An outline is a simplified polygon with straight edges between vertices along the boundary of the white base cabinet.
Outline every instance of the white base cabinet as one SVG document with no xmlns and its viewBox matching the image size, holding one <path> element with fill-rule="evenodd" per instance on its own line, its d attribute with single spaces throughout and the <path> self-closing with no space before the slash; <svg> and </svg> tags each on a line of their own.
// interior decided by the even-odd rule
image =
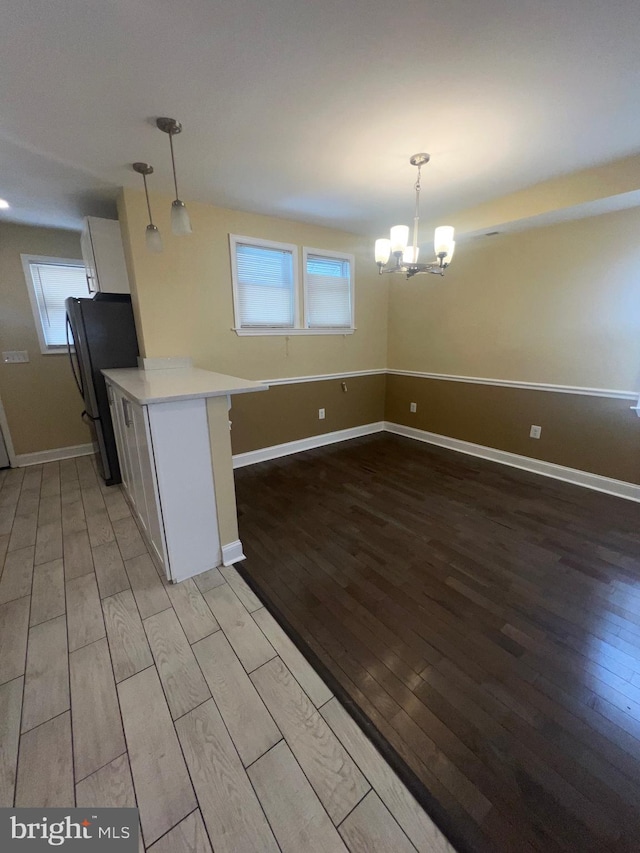
<svg viewBox="0 0 640 853">
<path fill-rule="evenodd" d="M 186 399 L 142 405 L 106 379 L 124 489 L 156 558 L 163 567 L 169 580 L 179 581 L 221 565 L 222 559 L 205 398 Z"/>
</svg>

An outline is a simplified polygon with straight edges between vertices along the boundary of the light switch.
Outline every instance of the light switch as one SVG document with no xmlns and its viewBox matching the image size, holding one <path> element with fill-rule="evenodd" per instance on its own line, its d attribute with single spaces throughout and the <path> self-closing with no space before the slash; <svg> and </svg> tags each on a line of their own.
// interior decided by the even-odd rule
<svg viewBox="0 0 640 853">
<path fill-rule="evenodd" d="M 29 362 L 29 358 L 28 351 L 3 351 L 2 354 L 3 362 L 9 364 L 20 363 L 24 363 Z"/>
</svg>

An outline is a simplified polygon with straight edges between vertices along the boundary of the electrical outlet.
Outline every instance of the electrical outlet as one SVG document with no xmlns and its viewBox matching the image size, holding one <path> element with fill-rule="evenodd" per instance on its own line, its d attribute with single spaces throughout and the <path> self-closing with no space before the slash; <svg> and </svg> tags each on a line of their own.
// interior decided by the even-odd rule
<svg viewBox="0 0 640 853">
<path fill-rule="evenodd" d="M 410 412 L 412 413 L 416 413 L 417 411 L 417 405 L 415 402 L 411 402 L 410 405 Z"/>
<path fill-rule="evenodd" d="M 318 413 L 318 417 L 320 420 L 325 419 L 325 408 L 319 408 Z"/>
<path fill-rule="evenodd" d="M 530 434 L 529 434 L 531 438 L 538 439 L 541 437 L 541 426 L 535 425 L 531 425 L 530 430 Z"/>
<path fill-rule="evenodd" d="M 8 364 L 17 363 L 24 363 L 29 362 L 29 358 L 28 351 L 6 351 L 2 353 L 2 358 L 3 362 Z"/>
</svg>

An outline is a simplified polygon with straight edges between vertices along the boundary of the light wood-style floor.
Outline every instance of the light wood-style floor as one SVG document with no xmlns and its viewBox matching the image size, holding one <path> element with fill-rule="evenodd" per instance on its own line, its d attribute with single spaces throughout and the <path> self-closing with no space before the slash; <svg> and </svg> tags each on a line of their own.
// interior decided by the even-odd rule
<svg viewBox="0 0 640 853">
<path fill-rule="evenodd" d="M 143 849 L 161 853 L 248 853 L 252 851 L 390 851 L 452 851 L 443 836 L 234 569 L 216 570 L 173 586 L 158 575 L 119 488 L 101 485 L 89 456 L 29 468 L 0 471 L 0 732 L 0 806 L 139 806 Z"/>
</svg>

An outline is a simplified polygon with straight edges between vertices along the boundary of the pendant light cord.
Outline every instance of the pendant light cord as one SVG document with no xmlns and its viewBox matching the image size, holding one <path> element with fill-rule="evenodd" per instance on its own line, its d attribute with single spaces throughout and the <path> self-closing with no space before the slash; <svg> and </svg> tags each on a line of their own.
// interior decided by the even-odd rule
<svg viewBox="0 0 640 853">
<path fill-rule="evenodd" d="M 178 200 L 178 192 L 176 172 L 173 145 L 173 135 L 170 131 L 169 135 L 172 164 L 175 192 L 176 196 L 176 200 Z"/>
<path fill-rule="evenodd" d="M 146 174 L 143 173 L 143 178 L 145 193 L 150 225 L 154 225 L 152 218 L 150 203 L 148 190 L 147 183 L 147 179 Z"/>
</svg>

